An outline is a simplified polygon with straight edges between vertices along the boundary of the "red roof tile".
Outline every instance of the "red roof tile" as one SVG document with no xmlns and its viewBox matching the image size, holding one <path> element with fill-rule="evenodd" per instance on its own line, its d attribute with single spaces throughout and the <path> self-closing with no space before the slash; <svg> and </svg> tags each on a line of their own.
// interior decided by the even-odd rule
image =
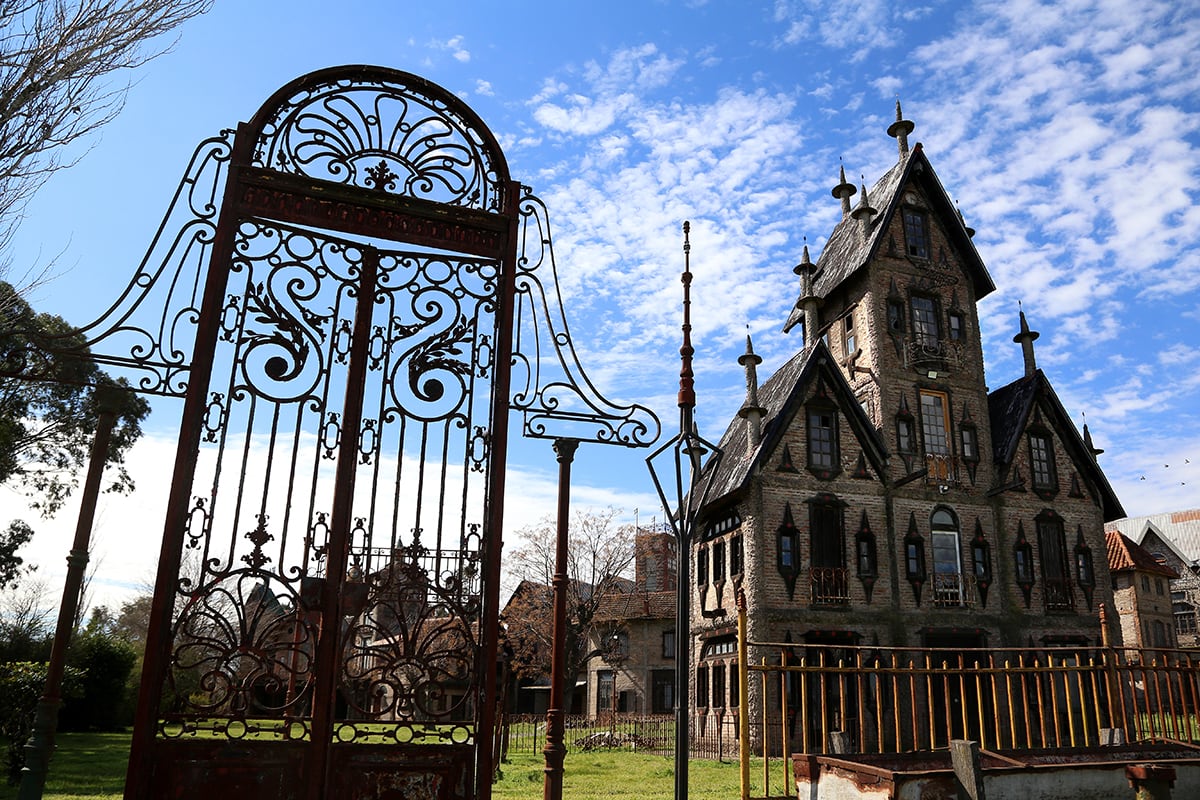
<svg viewBox="0 0 1200 800">
<path fill-rule="evenodd" d="M 1106 533 L 1107 558 L 1110 571 L 1115 572 L 1130 570 L 1162 575 L 1173 579 L 1180 577 L 1173 568 L 1160 563 L 1146 550 L 1119 531 L 1114 530 Z"/>
</svg>

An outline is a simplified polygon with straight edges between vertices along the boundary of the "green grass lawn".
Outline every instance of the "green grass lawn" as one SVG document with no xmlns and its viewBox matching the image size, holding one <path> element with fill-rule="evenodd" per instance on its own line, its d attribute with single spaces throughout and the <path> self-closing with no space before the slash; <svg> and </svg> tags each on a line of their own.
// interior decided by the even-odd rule
<svg viewBox="0 0 1200 800">
<path fill-rule="evenodd" d="M 673 795 L 673 766 L 671 758 L 625 751 L 572 751 L 567 754 L 564 769 L 564 800 L 600 800 L 604 798 L 637 798 L 641 800 L 669 800 Z M 45 800 L 117 800 L 121 798 L 129 745 L 129 734 L 60 734 L 46 785 Z M 493 796 L 499 800 L 541 800 L 543 789 L 543 757 L 539 754 L 515 754 L 501 768 L 504 777 L 493 786 Z M 694 761 L 689 764 L 689 796 L 695 800 L 736 800 L 739 795 L 739 772 L 737 762 Z M 752 795 L 760 792 L 761 766 L 760 761 L 752 766 Z M 17 787 L 0 783 L 0 800 L 16 799 Z"/>
</svg>

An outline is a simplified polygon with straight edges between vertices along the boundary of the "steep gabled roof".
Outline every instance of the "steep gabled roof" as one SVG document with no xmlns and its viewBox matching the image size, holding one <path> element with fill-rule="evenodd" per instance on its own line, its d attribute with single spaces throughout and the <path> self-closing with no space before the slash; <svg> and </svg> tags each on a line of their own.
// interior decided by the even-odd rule
<svg viewBox="0 0 1200 800">
<path fill-rule="evenodd" d="M 1117 520 L 1106 528 L 1118 528 L 1127 533 L 1135 541 L 1141 543 L 1144 539 L 1146 533 L 1152 526 L 1156 533 L 1165 541 L 1176 546 L 1183 555 L 1183 560 L 1187 563 L 1195 563 L 1200 560 L 1200 509 L 1190 509 Z"/>
<path fill-rule="evenodd" d="M 1082 474 L 1098 492 L 1104 519 L 1108 521 L 1124 516 L 1124 511 L 1110 484 L 1042 371 L 1038 370 L 990 393 L 988 399 L 995 462 L 1006 467 L 1011 465 L 1035 407 L 1040 399 L 1048 417 L 1046 422 L 1058 435 L 1067 453 Z"/>
<path fill-rule="evenodd" d="M 824 379 L 834 401 L 848 421 L 851 431 L 862 444 L 863 450 L 876 472 L 882 479 L 887 452 L 885 445 L 862 408 L 824 343 L 818 340 L 814 346 L 803 349 L 787 362 L 759 388 L 758 399 L 765 412 L 760 443 L 753 453 L 748 453 L 747 422 L 740 418 L 734 418 L 719 442 L 723 456 L 709 493 L 710 505 L 741 489 L 765 456 L 774 451 L 800 404 L 805 400 L 808 386 L 819 376 Z"/>
<path fill-rule="evenodd" d="M 885 233 L 902 201 L 902 189 L 912 180 L 919 184 L 932 205 L 932 210 L 945 229 L 952 243 L 963 256 L 965 271 L 971 280 L 976 301 L 995 290 L 995 286 L 965 227 L 959 214 L 918 143 L 904 158 L 887 171 L 867 193 L 870 203 L 880 212 L 873 218 L 868 235 L 864 238 L 860 233 L 860 222 L 850 217 L 841 220 L 831 234 L 817 262 L 813 288 L 816 295 L 823 299 L 870 262 L 884 243 Z M 783 328 L 786 332 L 803 319 L 801 308 L 795 307 Z"/>
<path fill-rule="evenodd" d="M 1178 572 L 1172 568 L 1156 561 L 1148 551 L 1117 530 L 1106 531 L 1106 545 L 1108 565 L 1111 572 L 1134 571 L 1151 573 L 1174 579 L 1179 577 Z"/>
</svg>

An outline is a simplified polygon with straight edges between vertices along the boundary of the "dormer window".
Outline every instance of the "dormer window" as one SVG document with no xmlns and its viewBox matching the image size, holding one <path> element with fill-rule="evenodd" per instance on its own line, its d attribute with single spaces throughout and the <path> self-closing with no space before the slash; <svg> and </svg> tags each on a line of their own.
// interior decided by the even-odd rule
<svg viewBox="0 0 1200 800">
<path fill-rule="evenodd" d="M 808 468 L 816 476 L 822 478 L 831 478 L 840 471 L 838 445 L 837 412 L 835 407 L 822 405 L 814 407 L 810 406 L 807 411 L 808 431 Z"/>
<path fill-rule="evenodd" d="M 913 208 L 904 208 L 902 212 L 907 254 L 912 257 L 925 259 L 929 257 L 928 217 L 924 212 Z"/>
<path fill-rule="evenodd" d="M 1028 437 L 1030 457 L 1030 466 L 1033 489 L 1039 493 L 1054 493 L 1058 489 L 1052 441 L 1050 436 L 1043 432 L 1031 432 Z"/>
</svg>

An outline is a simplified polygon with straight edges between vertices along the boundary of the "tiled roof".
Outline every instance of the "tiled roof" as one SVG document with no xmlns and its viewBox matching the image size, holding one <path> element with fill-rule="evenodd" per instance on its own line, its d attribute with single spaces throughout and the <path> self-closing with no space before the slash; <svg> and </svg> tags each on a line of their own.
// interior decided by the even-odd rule
<svg viewBox="0 0 1200 800">
<path fill-rule="evenodd" d="M 1178 573 L 1171 567 L 1158 563 L 1150 553 L 1118 530 L 1110 530 L 1105 533 L 1108 564 L 1111 572 L 1130 571 L 1144 572 L 1165 576 L 1173 579 L 1179 577 Z"/>
<path fill-rule="evenodd" d="M 618 591 L 609 593 L 601 597 L 593 620 L 598 622 L 620 620 L 645 619 L 673 619 L 676 612 L 676 595 L 674 591 L 635 592 L 624 592 Z"/>
<path fill-rule="evenodd" d="M 1200 561 L 1200 509 L 1191 509 L 1116 520 L 1105 527 L 1119 529 L 1139 544 L 1144 541 L 1147 531 L 1153 527 L 1161 538 L 1175 545 L 1181 552 L 1184 560 L 1190 562 Z"/>
</svg>

